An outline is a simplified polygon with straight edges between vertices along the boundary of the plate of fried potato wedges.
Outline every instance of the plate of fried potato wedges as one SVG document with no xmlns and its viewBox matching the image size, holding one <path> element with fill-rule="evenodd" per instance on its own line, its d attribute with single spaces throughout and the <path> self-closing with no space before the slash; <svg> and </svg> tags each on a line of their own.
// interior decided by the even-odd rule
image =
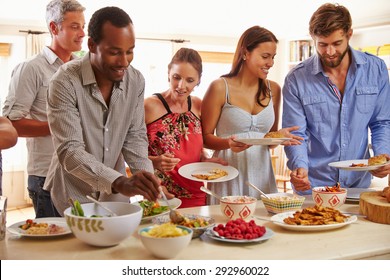
<svg viewBox="0 0 390 280">
<path fill-rule="evenodd" d="M 296 211 L 285 212 L 275 215 L 271 217 L 271 221 L 277 225 L 289 230 L 302 231 L 322 231 L 334 229 L 346 226 L 356 221 L 357 217 L 353 215 L 348 215 L 344 214 L 338 210 L 330 207 L 313 206 L 315 207 L 309 207 Z"/>
</svg>

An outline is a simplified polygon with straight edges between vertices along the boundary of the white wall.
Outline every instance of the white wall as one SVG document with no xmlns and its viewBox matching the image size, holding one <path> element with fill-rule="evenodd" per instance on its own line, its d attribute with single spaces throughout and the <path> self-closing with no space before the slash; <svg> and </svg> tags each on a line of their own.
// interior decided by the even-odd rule
<svg viewBox="0 0 390 280">
<path fill-rule="evenodd" d="M 379 46 L 387 44 L 390 44 L 390 25 L 385 25 L 385 26 L 366 28 L 358 29 L 354 30 L 354 33 L 351 40 L 351 45 L 356 48 L 361 48 L 371 46 Z"/>
</svg>

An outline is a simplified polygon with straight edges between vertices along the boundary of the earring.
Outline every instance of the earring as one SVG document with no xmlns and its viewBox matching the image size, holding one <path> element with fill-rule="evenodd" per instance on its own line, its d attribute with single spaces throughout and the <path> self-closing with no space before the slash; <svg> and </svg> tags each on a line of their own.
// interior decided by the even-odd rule
<svg viewBox="0 0 390 280">
<path fill-rule="evenodd" d="M 245 61 L 246 60 L 246 56 L 243 56 L 243 60 Z"/>
</svg>

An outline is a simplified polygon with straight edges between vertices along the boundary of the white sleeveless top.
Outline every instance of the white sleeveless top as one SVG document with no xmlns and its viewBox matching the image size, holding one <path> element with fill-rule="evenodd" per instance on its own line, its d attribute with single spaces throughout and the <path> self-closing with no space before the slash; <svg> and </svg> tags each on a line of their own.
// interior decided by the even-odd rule
<svg viewBox="0 0 390 280">
<path fill-rule="evenodd" d="M 246 180 L 262 189 L 266 193 L 273 193 L 278 192 L 272 167 L 270 154 L 268 146 L 255 145 L 239 153 L 234 153 L 229 149 L 214 152 L 214 156 L 222 158 L 227 161 L 230 165 L 238 169 L 239 173 L 238 177 L 230 181 L 217 183 L 208 183 L 207 187 L 221 196 L 234 195 L 246 195 L 260 198 L 259 193 L 246 185 Z M 253 115 L 242 109 L 229 103 L 229 88 L 226 80 L 223 77 L 226 87 L 226 98 L 225 103 L 222 109 L 221 115 L 216 127 L 216 136 L 223 138 L 228 138 L 233 135 L 239 138 L 263 138 L 273 125 L 275 120 L 272 97 L 267 107 L 257 114 Z M 209 204 L 218 204 L 219 201 L 209 196 Z M 270 90 L 270 84 L 268 80 L 268 86 Z"/>
</svg>

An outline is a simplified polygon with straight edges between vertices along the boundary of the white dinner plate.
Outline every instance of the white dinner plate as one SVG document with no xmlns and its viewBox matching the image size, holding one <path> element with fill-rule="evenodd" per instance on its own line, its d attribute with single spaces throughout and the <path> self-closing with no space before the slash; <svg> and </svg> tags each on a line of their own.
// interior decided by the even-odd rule
<svg viewBox="0 0 390 280">
<path fill-rule="evenodd" d="M 170 205 L 173 209 L 177 209 L 181 204 L 183 202 L 179 199 L 177 198 L 173 198 L 169 200 L 168 201 Z M 154 218 L 160 216 L 168 214 L 170 210 L 169 209 L 159 214 L 148 216 L 142 218 L 141 221 L 150 221 Z M 163 200 L 158 200 L 159 205 L 162 206 L 168 206 L 166 202 Z M 135 204 L 139 205 L 139 203 L 137 202 L 132 203 Z"/>
<path fill-rule="evenodd" d="M 34 222 L 39 223 L 43 223 L 54 224 L 58 226 L 62 227 L 66 230 L 65 231 L 60 233 L 54 234 L 27 234 L 26 231 L 18 227 L 26 223 L 26 220 L 22 221 L 23 222 L 18 222 L 12 225 L 7 228 L 8 232 L 21 236 L 32 237 L 50 237 L 67 235 L 71 233 L 72 233 L 66 222 L 65 218 L 59 218 L 51 217 L 49 218 L 42 218 L 32 219 Z"/>
<path fill-rule="evenodd" d="M 291 138 L 251 138 L 249 139 L 239 138 L 234 140 L 237 142 L 240 142 L 249 145 L 278 145 L 284 142 L 284 141 L 291 140 Z"/>
<path fill-rule="evenodd" d="M 209 162 L 196 162 L 198 163 L 193 163 L 182 166 L 178 171 L 180 175 L 186 178 L 194 181 L 205 182 L 222 182 L 231 180 L 238 176 L 239 173 L 237 169 L 231 166 L 227 166 L 215 163 Z M 228 175 L 212 180 L 204 180 L 193 177 L 192 174 L 207 174 L 214 169 L 220 169 L 225 171 L 229 174 Z"/>
<path fill-rule="evenodd" d="M 357 216 L 353 215 L 352 216 L 348 216 L 345 222 L 341 223 L 332 224 L 324 225 L 291 225 L 284 222 L 283 220 L 288 217 L 293 217 L 293 214 L 297 211 L 292 211 L 288 212 L 285 212 L 277 214 L 271 217 L 271 221 L 275 224 L 280 226 L 286 229 L 296 231 L 324 231 L 338 228 L 343 227 L 352 223 L 356 221 L 357 220 Z"/>
<path fill-rule="evenodd" d="M 343 170 L 356 171 L 366 171 L 375 170 L 382 166 L 384 166 L 390 164 L 390 161 L 387 161 L 385 164 L 368 166 L 368 159 L 357 159 L 355 160 L 350 160 L 334 162 L 329 163 L 328 165 L 332 167 L 338 168 Z M 351 167 L 352 164 L 364 164 L 367 166 L 359 167 Z"/>
<path fill-rule="evenodd" d="M 274 236 L 275 233 L 270 229 L 266 227 L 266 231 L 264 235 L 258 238 L 252 239 L 239 239 L 241 240 L 233 239 L 223 238 L 213 233 L 213 228 L 209 228 L 205 233 L 208 237 L 214 240 L 231 243 L 255 243 L 265 241 L 269 239 Z"/>
</svg>

